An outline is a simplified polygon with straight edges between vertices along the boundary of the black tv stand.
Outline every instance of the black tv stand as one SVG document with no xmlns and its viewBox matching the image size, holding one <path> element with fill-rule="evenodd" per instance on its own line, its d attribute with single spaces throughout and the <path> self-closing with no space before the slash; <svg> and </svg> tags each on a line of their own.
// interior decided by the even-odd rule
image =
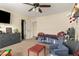
<svg viewBox="0 0 79 59">
<path fill-rule="evenodd" d="M 13 44 L 17 43 L 21 41 L 21 40 L 20 36 L 21 38 L 20 33 L 3 33 L 1 34 L 0 35 L 0 48 L 2 48 Z"/>
</svg>

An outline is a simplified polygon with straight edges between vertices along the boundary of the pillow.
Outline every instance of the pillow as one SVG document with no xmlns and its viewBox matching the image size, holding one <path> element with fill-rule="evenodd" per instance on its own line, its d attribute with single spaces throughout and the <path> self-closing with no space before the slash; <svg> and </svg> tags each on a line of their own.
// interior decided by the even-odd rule
<svg viewBox="0 0 79 59">
<path fill-rule="evenodd" d="M 58 46 L 60 45 L 56 44 L 51 44 L 50 47 L 52 49 L 58 49 Z"/>
<path fill-rule="evenodd" d="M 51 44 L 55 42 L 53 41 L 58 39 L 54 39 L 49 37 L 45 37 L 46 41 L 46 43 Z"/>
<path fill-rule="evenodd" d="M 59 44 L 58 40 L 52 39 L 52 41 L 51 45 L 52 45 L 54 49 L 57 49 L 59 45 Z"/>
</svg>

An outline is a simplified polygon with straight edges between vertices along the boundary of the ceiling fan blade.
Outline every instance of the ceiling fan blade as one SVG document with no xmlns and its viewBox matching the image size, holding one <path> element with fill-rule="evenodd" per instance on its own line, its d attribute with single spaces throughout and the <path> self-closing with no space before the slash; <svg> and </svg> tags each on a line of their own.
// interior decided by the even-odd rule
<svg viewBox="0 0 79 59">
<path fill-rule="evenodd" d="M 51 7 L 51 5 L 39 5 L 39 7 Z"/>
<path fill-rule="evenodd" d="M 35 6 L 33 4 L 27 3 L 23 3 L 28 5 Z"/>
<path fill-rule="evenodd" d="M 39 7 L 39 12 L 42 13 L 42 11 Z"/>
<path fill-rule="evenodd" d="M 34 9 L 32 8 L 27 11 L 32 11 Z"/>
</svg>

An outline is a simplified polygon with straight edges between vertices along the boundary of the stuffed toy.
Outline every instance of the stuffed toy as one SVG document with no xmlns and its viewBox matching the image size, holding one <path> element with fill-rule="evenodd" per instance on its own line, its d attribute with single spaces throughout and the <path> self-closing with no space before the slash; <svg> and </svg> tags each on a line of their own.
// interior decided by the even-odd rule
<svg viewBox="0 0 79 59">
<path fill-rule="evenodd" d="M 10 56 L 11 54 L 11 49 L 6 49 L 2 54 L 1 56 Z"/>
</svg>

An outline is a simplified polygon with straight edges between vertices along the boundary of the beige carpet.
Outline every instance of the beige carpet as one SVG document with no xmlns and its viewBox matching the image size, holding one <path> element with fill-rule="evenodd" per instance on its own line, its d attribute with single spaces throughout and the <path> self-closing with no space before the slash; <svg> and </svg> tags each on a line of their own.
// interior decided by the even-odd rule
<svg viewBox="0 0 79 59">
<path fill-rule="evenodd" d="M 38 43 L 35 39 L 29 39 L 25 40 L 19 43 L 8 46 L 4 48 L 1 49 L 5 49 L 9 48 L 13 50 L 13 55 L 16 56 L 27 56 L 28 55 L 27 50 L 29 48 L 35 45 L 36 44 L 40 44 L 42 43 Z M 48 46 L 46 44 L 47 49 L 46 50 L 46 55 L 48 55 Z M 43 51 L 41 55 L 45 54 L 44 53 Z M 32 55 L 34 56 L 33 53 Z M 44 45 L 45 45 L 45 44 L 44 43 Z"/>
</svg>

